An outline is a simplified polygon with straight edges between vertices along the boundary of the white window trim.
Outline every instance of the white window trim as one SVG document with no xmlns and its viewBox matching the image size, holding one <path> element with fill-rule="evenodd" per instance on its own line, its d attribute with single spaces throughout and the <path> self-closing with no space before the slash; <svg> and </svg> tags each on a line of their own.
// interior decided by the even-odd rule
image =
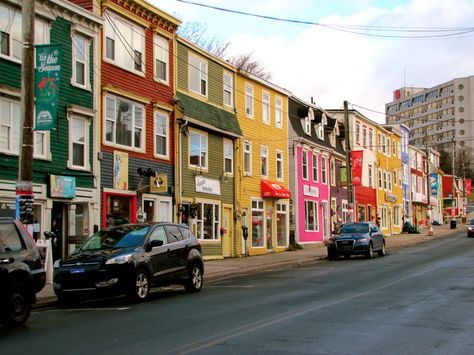
<svg viewBox="0 0 474 355">
<path fill-rule="evenodd" d="M 277 96 L 275 98 L 275 126 L 278 128 L 282 128 L 283 124 L 283 101 L 281 97 Z M 277 119 L 279 116 L 279 120 Z"/>
<path fill-rule="evenodd" d="M 324 156 L 322 156 L 321 159 L 321 170 L 321 183 L 325 185 L 329 184 L 328 183 L 328 176 L 327 165 L 328 158 Z M 323 158 L 325 163 L 324 165 L 323 163 Z"/>
<path fill-rule="evenodd" d="M 153 53 L 154 57 L 153 68 L 154 68 L 153 73 L 154 80 L 164 85 L 169 86 L 170 66 L 169 55 L 169 40 L 166 38 L 156 33 L 154 35 L 154 43 L 153 41 L 154 49 Z M 157 57 L 157 52 L 161 50 L 165 52 L 165 61 L 166 69 L 165 71 L 166 75 L 166 79 L 158 78 L 156 74 L 157 69 L 156 66 L 157 59 L 162 59 Z M 165 48 L 162 47 L 163 44 L 167 44 Z"/>
<path fill-rule="evenodd" d="M 71 85 L 73 86 L 91 91 L 90 74 L 90 47 L 92 42 L 91 38 L 80 32 L 76 31 L 72 31 L 71 35 L 72 51 L 72 66 Z M 84 85 L 77 83 L 76 61 L 77 55 L 77 47 L 75 43 L 75 40 L 78 36 L 83 38 L 85 41 L 85 50 L 84 57 L 85 55 L 84 64 Z"/>
<path fill-rule="evenodd" d="M 232 140 L 225 138 L 223 140 L 223 172 L 228 176 L 233 176 L 234 172 L 234 144 Z M 231 149 L 231 158 L 230 156 L 231 164 L 231 171 L 229 172 L 227 172 L 225 167 L 226 155 L 225 151 L 226 145 L 230 145 Z"/>
<path fill-rule="evenodd" d="M 68 130 L 69 134 L 68 143 L 68 158 L 67 167 L 72 170 L 91 171 L 90 158 L 90 127 L 92 120 L 92 118 L 75 113 L 69 112 L 67 117 L 68 121 Z M 79 166 L 73 165 L 73 143 L 72 136 L 71 132 L 73 131 L 73 120 L 76 119 L 83 121 L 84 129 L 84 166 Z"/>
<path fill-rule="evenodd" d="M 243 171 L 244 176 L 252 176 L 252 142 L 247 140 L 245 140 L 243 146 L 243 167 L 244 173 Z M 249 165 L 250 171 L 245 171 L 245 154 L 248 153 L 249 159 Z M 245 146 L 245 145 L 247 142 L 249 146 L 249 150 L 247 152 Z"/>
<path fill-rule="evenodd" d="M 190 129 L 189 132 L 188 156 L 188 164 L 189 168 L 195 169 L 199 169 L 199 171 L 208 171 L 209 161 L 209 150 L 208 141 L 209 141 L 207 132 L 198 130 L 196 129 Z M 204 165 L 200 165 L 192 164 L 190 163 L 191 151 L 191 133 L 198 134 L 204 137 L 205 138 L 206 148 L 204 160 Z"/>
<path fill-rule="evenodd" d="M 271 116 L 270 103 L 271 97 L 270 93 L 266 91 L 262 91 L 262 122 L 265 124 L 270 125 L 271 123 Z M 267 115 L 266 119 L 265 115 Z"/>
<path fill-rule="evenodd" d="M 281 150 L 276 150 L 276 163 L 275 167 L 276 171 L 275 170 L 276 178 L 279 181 L 283 181 L 284 179 L 284 158 L 283 151 Z M 281 175 L 279 178 L 278 173 L 278 165 L 279 161 L 281 165 Z M 279 160 L 278 156 L 281 155 L 281 157 Z"/>
<path fill-rule="evenodd" d="M 233 96 L 234 96 L 233 92 L 234 92 L 233 84 L 234 80 L 232 72 L 224 71 L 223 78 L 223 102 L 225 106 L 229 107 L 233 107 L 234 105 L 234 100 Z M 230 99 L 230 103 L 228 105 L 225 101 L 226 92 L 229 92 Z M 226 78 L 230 78 L 230 86 L 226 84 Z M 227 86 L 228 90 L 225 90 Z"/>
<path fill-rule="evenodd" d="M 315 182 L 319 182 L 319 170 L 320 172 L 319 165 L 318 154 L 314 151 L 313 150 L 312 157 L 312 170 L 311 168 L 312 174 L 312 181 Z M 316 161 L 316 164 L 313 163 Z M 315 167 L 316 165 L 316 169 Z M 315 173 L 316 171 L 316 175 Z"/>
<path fill-rule="evenodd" d="M 153 126 L 154 132 L 153 147 L 154 145 L 153 153 L 156 158 L 158 158 L 168 160 L 170 159 L 170 132 L 169 117 L 169 113 L 165 111 L 157 110 L 154 113 L 154 119 Z M 158 134 L 156 130 L 156 120 L 158 115 L 160 115 L 165 118 L 166 126 L 166 132 L 165 136 L 166 140 L 166 154 L 158 154 L 157 152 L 157 148 L 156 139 Z"/>
<path fill-rule="evenodd" d="M 269 174 L 269 150 L 268 146 L 264 145 L 261 145 L 260 148 L 260 173 L 261 177 L 268 178 Z M 262 158 L 263 158 L 266 157 L 266 161 L 265 166 L 266 174 L 263 174 L 262 171 Z M 266 155 L 262 155 L 264 149 L 266 151 Z"/>
<path fill-rule="evenodd" d="M 208 97 L 209 79 L 209 74 L 208 61 L 201 57 L 192 53 L 188 53 L 188 86 L 189 90 L 193 93 L 204 97 Z M 194 90 L 191 85 L 192 80 L 191 79 L 192 72 L 191 68 L 197 71 L 199 78 L 200 85 L 199 86 L 199 91 Z M 201 82 L 203 79 L 205 82 L 205 95 L 201 91 Z M 199 63 L 199 68 L 197 68 L 191 63 L 191 59 L 197 60 Z M 203 70 L 203 66 L 205 66 L 205 70 Z"/>
<path fill-rule="evenodd" d="M 137 75 L 145 77 L 146 69 L 146 46 L 145 29 L 141 26 L 140 26 L 113 12 L 107 10 L 104 14 L 104 20 L 103 41 L 104 45 L 103 56 L 103 60 L 106 62 L 121 68 Z M 107 57 L 106 47 L 106 43 L 107 35 L 108 34 L 107 30 L 110 26 L 108 17 L 111 17 L 109 21 L 113 21 L 116 23 L 123 23 L 132 28 L 132 32 L 138 35 L 143 37 L 142 42 L 141 55 L 142 53 L 141 64 L 141 70 L 135 70 L 134 65 L 134 60 L 133 56 L 131 52 L 135 49 L 126 48 L 127 55 L 131 56 L 131 67 L 124 66 L 117 61 L 117 51 L 115 50 L 116 59 L 111 59 Z M 116 33 L 113 27 L 111 27 L 110 30 L 114 35 L 114 39 L 116 44 L 122 45 L 120 39 L 115 38 L 116 37 L 121 35 Z M 131 45 L 128 40 L 122 38 L 122 41 L 125 41 Z"/>
<path fill-rule="evenodd" d="M 308 232 L 319 232 L 319 227 L 320 223 L 319 219 L 318 208 L 319 206 L 318 201 L 312 200 L 306 200 L 304 201 L 305 207 L 305 231 Z M 307 229 L 308 215 L 306 205 L 307 207 L 307 203 L 309 203 L 313 204 L 313 208 L 315 215 L 313 219 L 313 228 L 316 227 L 315 229 Z M 314 223 L 315 224 L 317 225 L 315 227 Z"/>
<path fill-rule="evenodd" d="M 309 179 L 309 162 L 308 158 L 309 152 L 307 149 L 302 149 L 301 154 L 301 179 L 305 181 L 308 181 Z M 305 161 L 305 156 L 306 158 L 306 164 L 304 163 Z M 306 171 L 306 178 L 305 175 L 305 169 Z"/>
<path fill-rule="evenodd" d="M 254 112 L 255 108 L 254 99 L 254 89 L 253 85 L 246 83 L 245 86 L 245 114 L 247 118 L 254 118 Z M 251 100 L 250 104 L 251 106 L 252 107 L 248 107 L 247 102 L 247 98 L 248 96 Z M 250 92 L 246 91 L 249 90 Z"/>
</svg>

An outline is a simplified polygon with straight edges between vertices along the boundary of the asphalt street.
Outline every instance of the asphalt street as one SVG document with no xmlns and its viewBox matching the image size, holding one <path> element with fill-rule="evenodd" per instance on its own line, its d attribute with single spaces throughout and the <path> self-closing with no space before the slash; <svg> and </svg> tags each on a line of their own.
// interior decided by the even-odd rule
<svg viewBox="0 0 474 355">
<path fill-rule="evenodd" d="M 224 353 L 243 354 L 365 354 L 369 353 L 390 354 L 474 354 L 474 341 L 472 337 L 474 306 L 474 239 L 466 239 L 464 231 L 459 230 L 455 234 L 406 248 L 390 250 L 389 255 L 372 259 L 354 258 L 350 260 L 324 261 L 290 269 L 269 271 L 216 281 L 209 284 L 198 294 L 187 294 L 181 289 L 165 289 L 154 293 L 151 301 L 141 304 L 131 304 L 120 297 L 112 300 L 88 302 L 74 307 L 47 307 L 35 311 L 25 327 L 8 330 L 0 328 L 0 354 L 29 354 L 41 350 L 41 354 L 156 354 L 169 353 L 220 354 Z"/>
</svg>

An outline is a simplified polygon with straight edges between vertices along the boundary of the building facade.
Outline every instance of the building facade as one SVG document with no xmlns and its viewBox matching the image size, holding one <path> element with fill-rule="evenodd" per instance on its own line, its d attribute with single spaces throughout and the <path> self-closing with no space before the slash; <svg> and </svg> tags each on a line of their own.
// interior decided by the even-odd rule
<svg viewBox="0 0 474 355">
<path fill-rule="evenodd" d="M 91 234 L 99 226 L 99 197 L 98 182 L 100 175 L 97 157 L 98 149 L 97 134 L 99 130 L 97 110 L 99 105 L 97 71 L 100 49 L 98 35 L 103 22 L 100 18 L 67 1 L 35 1 L 35 44 L 57 45 L 61 54 L 59 81 L 40 81 L 37 88 L 40 94 L 49 88 L 57 94 L 56 114 L 49 130 L 33 130 L 33 188 L 34 198 L 33 211 L 34 221 L 29 227 L 36 238 L 43 238 L 43 232 L 52 230 L 57 234 L 57 241 L 53 253 L 54 260 L 66 255 Z M 21 84 L 22 56 L 22 13 L 18 3 L 1 1 L 0 12 L 5 15 L 0 17 L 0 26 L 2 30 L 2 43 L 0 55 L 0 96 L 1 133 L 0 155 L 3 161 L 0 176 L 0 210 L 2 216 L 15 217 L 16 198 L 15 193 L 20 161 Z"/>
</svg>

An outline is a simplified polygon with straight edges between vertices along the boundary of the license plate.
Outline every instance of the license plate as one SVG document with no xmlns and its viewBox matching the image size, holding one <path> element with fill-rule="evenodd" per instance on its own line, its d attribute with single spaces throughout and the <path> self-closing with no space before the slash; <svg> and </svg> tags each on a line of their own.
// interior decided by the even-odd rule
<svg viewBox="0 0 474 355">
<path fill-rule="evenodd" d="M 75 274 L 84 273 L 85 271 L 85 269 L 84 268 L 80 268 L 78 269 L 71 269 L 70 272 L 71 274 Z"/>
</svg>

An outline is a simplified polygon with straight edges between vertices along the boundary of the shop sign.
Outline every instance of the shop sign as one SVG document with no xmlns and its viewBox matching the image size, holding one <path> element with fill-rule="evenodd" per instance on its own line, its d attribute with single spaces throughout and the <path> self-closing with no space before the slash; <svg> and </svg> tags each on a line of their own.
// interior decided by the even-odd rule
<svg viewBox="0 0 474 355">
<path fill-rule="evenodd" d="M 76 178 L 70 176 L 50 175 L 50 197 L 59 198 L 71 198 L 69 199 L 75 198 L 76 188 Z"/>
<path fill-rule="evenodd" d="M 219 180 L 207 178 L 199 175 L 195 177 L 195 186 L 196 192 L 206 193 L 209 194 L 219 195 L 221 194 L 220 187 L 220 182 Z"/>
<path fill-rule="evenodd" d="M 385 196 L 385 200 L 388 202 L 396 203 L 397 201 L 397 195 L 389 193 L 386 193 Z"/>
<path fill-rule="evenodd" d="M 319 197 L 319 188 L 317 187 L 312 186 L 308 185 L 303 185 L 303 194 L 307 196 L 318 197 Z"/>
<path fill-rule="evenodd" d="M 167 179 L 167 175 L 165 174 L 158 174 L 158 175 L 150 177 L 150 192 L 153 193 L 158 193 L 167 192 L 168 186 Z"/>
</svg>

